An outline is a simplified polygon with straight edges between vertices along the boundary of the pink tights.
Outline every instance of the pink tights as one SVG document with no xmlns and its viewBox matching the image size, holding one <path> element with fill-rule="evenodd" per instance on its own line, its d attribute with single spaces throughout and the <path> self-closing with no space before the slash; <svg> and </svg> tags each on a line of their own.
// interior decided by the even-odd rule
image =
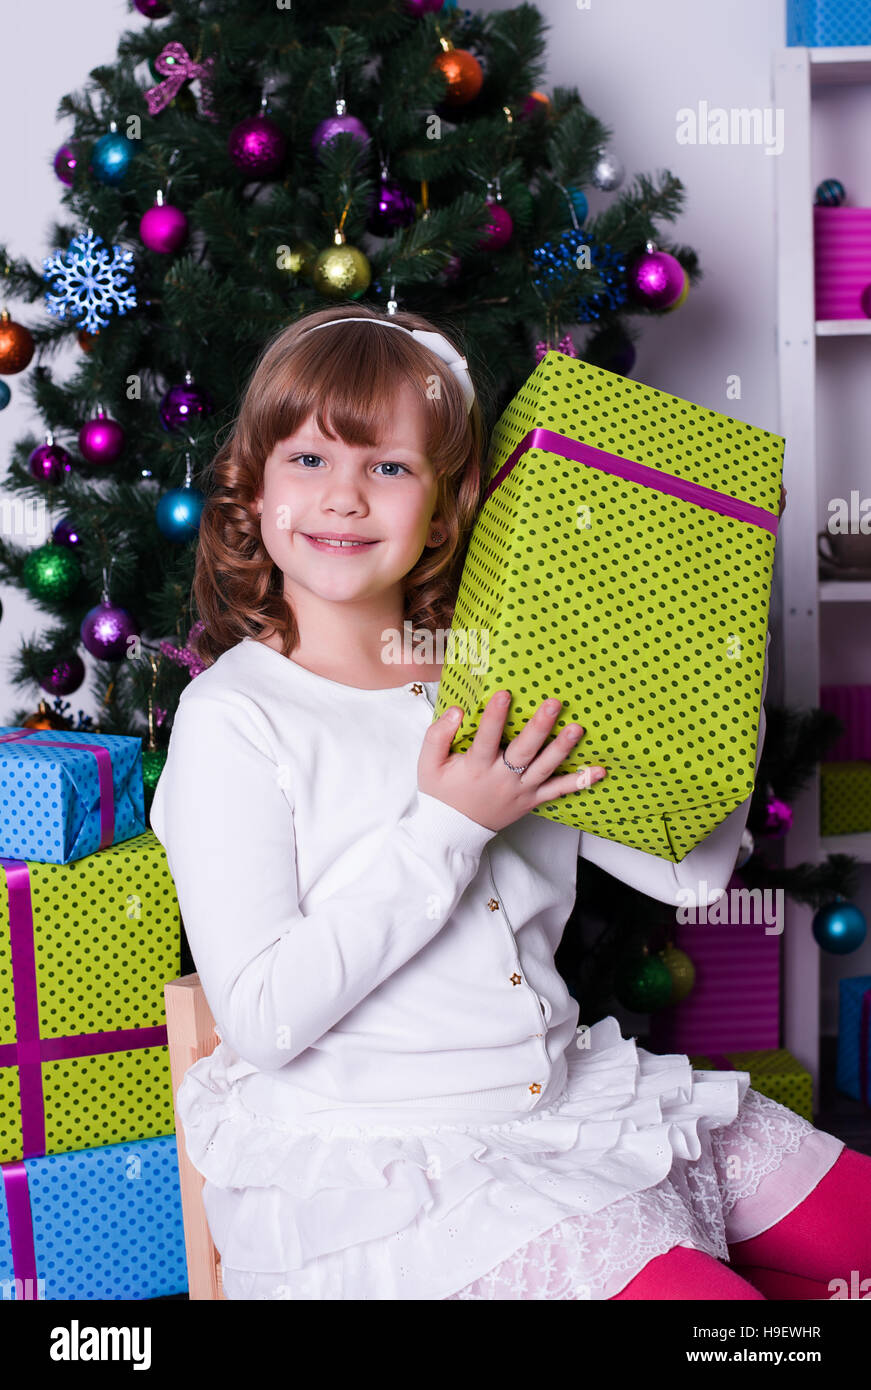
<svg viewBox="0 0 871 1390">
<path fill-rule="evenodd" d="M 871 1294 L 871 1157 L 847 1147 L 809 1195 L 782 1220 L 755 1237 L 729 1245 L 730 1265 L 700 1251 L 678 1246 L 653 1259 L 611 1300 L 729 1300 L 733 1299 L 804 1300 L 830 1299 L 835 1291 L 830 1281 L 843 1280 L 847 1296 L 860 1297 Z"/>
</svg>

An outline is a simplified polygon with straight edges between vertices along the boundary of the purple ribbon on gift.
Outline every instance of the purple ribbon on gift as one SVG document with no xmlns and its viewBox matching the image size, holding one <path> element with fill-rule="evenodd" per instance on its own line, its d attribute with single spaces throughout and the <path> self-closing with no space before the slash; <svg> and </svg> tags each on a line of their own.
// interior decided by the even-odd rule
<svg viewBox="0 0 871 1390">
<path fill-rule="evenodd" d="M 51 748 L 69 748 L 92 753 L 97 760 L 98 782 L 100 801 L 100 819 L 101 835 L 98 849 L 103 849 L 112 845 L 114 837 L 115 816 L 114 793 L 111 756 L 109 750 L 101 745 L 62 740 L 44 740 L 39 746 Z M 25 729 L 0 736 L 0 743 L 13 742 L 31 738 L 43 731 Z"/>
<path fill-rule="evenodd" d="M 158 72 L 165 75 L 164 81 L 144 92 L 150 115 L 155 116 L 174 99 L 185 81 L 199 78 L 201 83 L 200 113 L 215 122 L 219 119 L 213 107 L 212 79 L 215 60 L 212 55 L 199 64 L 194 61 L 180 42 L 170 41 L 153 62 Z"/>
<path fill-rule="evenodd" d="M 32 1217 L 26 1167 L 22 1161 L 15 1161 L 2 1165 L 13 1265 L 14 1279 L 21 1281 L 25 1300 L 37 1298 L 37 1276 Z"/>
<path fill-rule="evenodd" d="M 779 519 L 767 510 L 711 488 L 682 479 L 653 467 L 630 460 L 542 427 L 535 427 L 527 433 L 489 483 L 484 498 L 485 502 L 530 448 L 539 448 L 562 457 L 597 469 L 716 512 L 736 518 L 767 530 L 776 537 Z"/>
</svg>

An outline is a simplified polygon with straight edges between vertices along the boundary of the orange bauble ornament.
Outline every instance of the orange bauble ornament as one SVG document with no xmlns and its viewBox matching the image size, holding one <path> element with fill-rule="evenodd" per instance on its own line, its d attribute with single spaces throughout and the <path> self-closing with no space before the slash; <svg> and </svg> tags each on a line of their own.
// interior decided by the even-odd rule
<svg viewBox="0 0 871 1390">
<path fill-rule="evenodd" d="M 20 726 L 38 730 L 70 730 L 74 727 L 72 720 L 55 712 L 49 708 L 44 700 L 40 700 L 38 711 L 26 717 Z"/>
<path fill-rule="evenodd" d="M 26 368 L 32 359 L 35 347 L 33 337 L 27 328 L 11 319 L 8 310 L 4 309 L 0 315 L 0 374 L 14 374 Z"/>
<path fill-rule="evenodd" d="M 453 47 L 448 40 L 442 39 L 443 52 L 434 59 L 433 66 L 443 73 L 448 85 L 448 91 L 443 99 L 446 105 L 452 106 L 465 104 L 473 100 L 479 93 L 483 84 L 483 71 L 480 64 L 471 52 Z"/>
<path fill-rule="evenodd" d="M 84 329 L 80 329 L 77 334 L 77 342 L 83 352 L 88 353 L 92 351 L 100 331 L 92 333 Z"/>
</svg>

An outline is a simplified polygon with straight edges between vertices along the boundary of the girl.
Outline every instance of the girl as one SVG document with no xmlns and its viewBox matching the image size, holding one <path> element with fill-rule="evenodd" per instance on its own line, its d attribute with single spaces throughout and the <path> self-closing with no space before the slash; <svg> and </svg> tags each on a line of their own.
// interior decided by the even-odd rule
<svg viewBox="0 0 871 1390">
<path fill-rule="evenodd" d="M 231 435 L 214 460 L 214 487 L 202 513 L 194 587 L 206 668 L 182 693 L 150 820 L 166 850 L 194 958 L 221 1044 L 187 1071 L 176 1098 L 188 1154 L 205 1179 L 203 1199 L 229 1299 L 539 1299 L 832 1297 L 832 1279 L 871 1275 L 871 1160 L 751 1089 L 748 1072 L 695 1072 L 684 1055 L 654 1056 L 622 1035 L 612 1016 L 586 1027 L 552 959 L 574 901 L 578 854 L 668 904 L 687 886 L 715 902 L 734 868 L 750 799 L 677 865 L 529 813 L 556 796 L 586 795 L 604 769 L 555 773 L 584 731 L 575 725 L 548 741 L 561 702 L 546 702 L 503 750 L 501 742 L 511 691 L 490 699 L 469 752 L 450 753 L 461 712 L 431 718 L 442 666 L 425 647 L 422 660 L 390 661 L 405 622 L 423 636 L 448 629 L 468 539 L 484 492 L 482 419 L 464 357 L 422 317 L 349 305 L 310 314 L 275 336 L 256 364 Z"/>
</svg>

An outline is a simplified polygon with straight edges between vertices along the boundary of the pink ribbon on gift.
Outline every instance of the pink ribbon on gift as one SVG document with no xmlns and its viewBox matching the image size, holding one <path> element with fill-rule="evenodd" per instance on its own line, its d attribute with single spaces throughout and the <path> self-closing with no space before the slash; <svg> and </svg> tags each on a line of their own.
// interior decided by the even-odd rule
<svg viewBox="0 0 871 1390">
<path fill-rule="evenodd" d="M 111 756 L 108 749 L 101 745 L 83 743 L 64 740 L 43 740 L 38 746 L 52 748 L 69 748 L 92 753 L 97 759 L 98 783 L 100 802 L 100 819 L 101 835 L 98 849 L 103 849 L 112 845 L 114 837 L 115 811 Z M 24 729 L 0 736 L 0 743 L 13 742 L 30 738 L 43 731 Z"/>
<path fill-rule="evenodd" d="M 512 470 L 526 451 L 537 448 L 586 465 L 691 503 L 760 527 L 777 536 L 779 518 L 765 509 L 705 486 L 682 479 L 653 467 L 630 460 L 542 427 L 536 427 L 527 433 L 490 482 L 484 497 L 485 502 Z"/>
<path fill-rule="evenodd" d="M 165 75 L 164 81 L 144 92 L 150 115 L 155 116 L 175 98 L 185 81 L 200 79 L 201 87 L 200 112 L 210 120 L 217 121 L 218 116 L 212 105 L 212 78 L 215 60 L 212 55 L 199 64 L 194 61 L 179 41 L 170 41 L 155 60 L 154 65 L 158 72 Z"/>
<path fill-rule="evenodd" d="M 28 862 L 0 857 L 8 888 L 10 944 L 15 1012 L 15 1042 L 0 1045 L 0 1066 L 18 1066 L 23 1152 L 24 1158 L 45 1154 L 45 1110 L 41 1063 L 45 1061 L 62 1060 L 167 1044 L 167 1025 L 117 1030 L 59 1038 L 41 1039 L 40 1033 L 31 888 Z"/>
</svg>

